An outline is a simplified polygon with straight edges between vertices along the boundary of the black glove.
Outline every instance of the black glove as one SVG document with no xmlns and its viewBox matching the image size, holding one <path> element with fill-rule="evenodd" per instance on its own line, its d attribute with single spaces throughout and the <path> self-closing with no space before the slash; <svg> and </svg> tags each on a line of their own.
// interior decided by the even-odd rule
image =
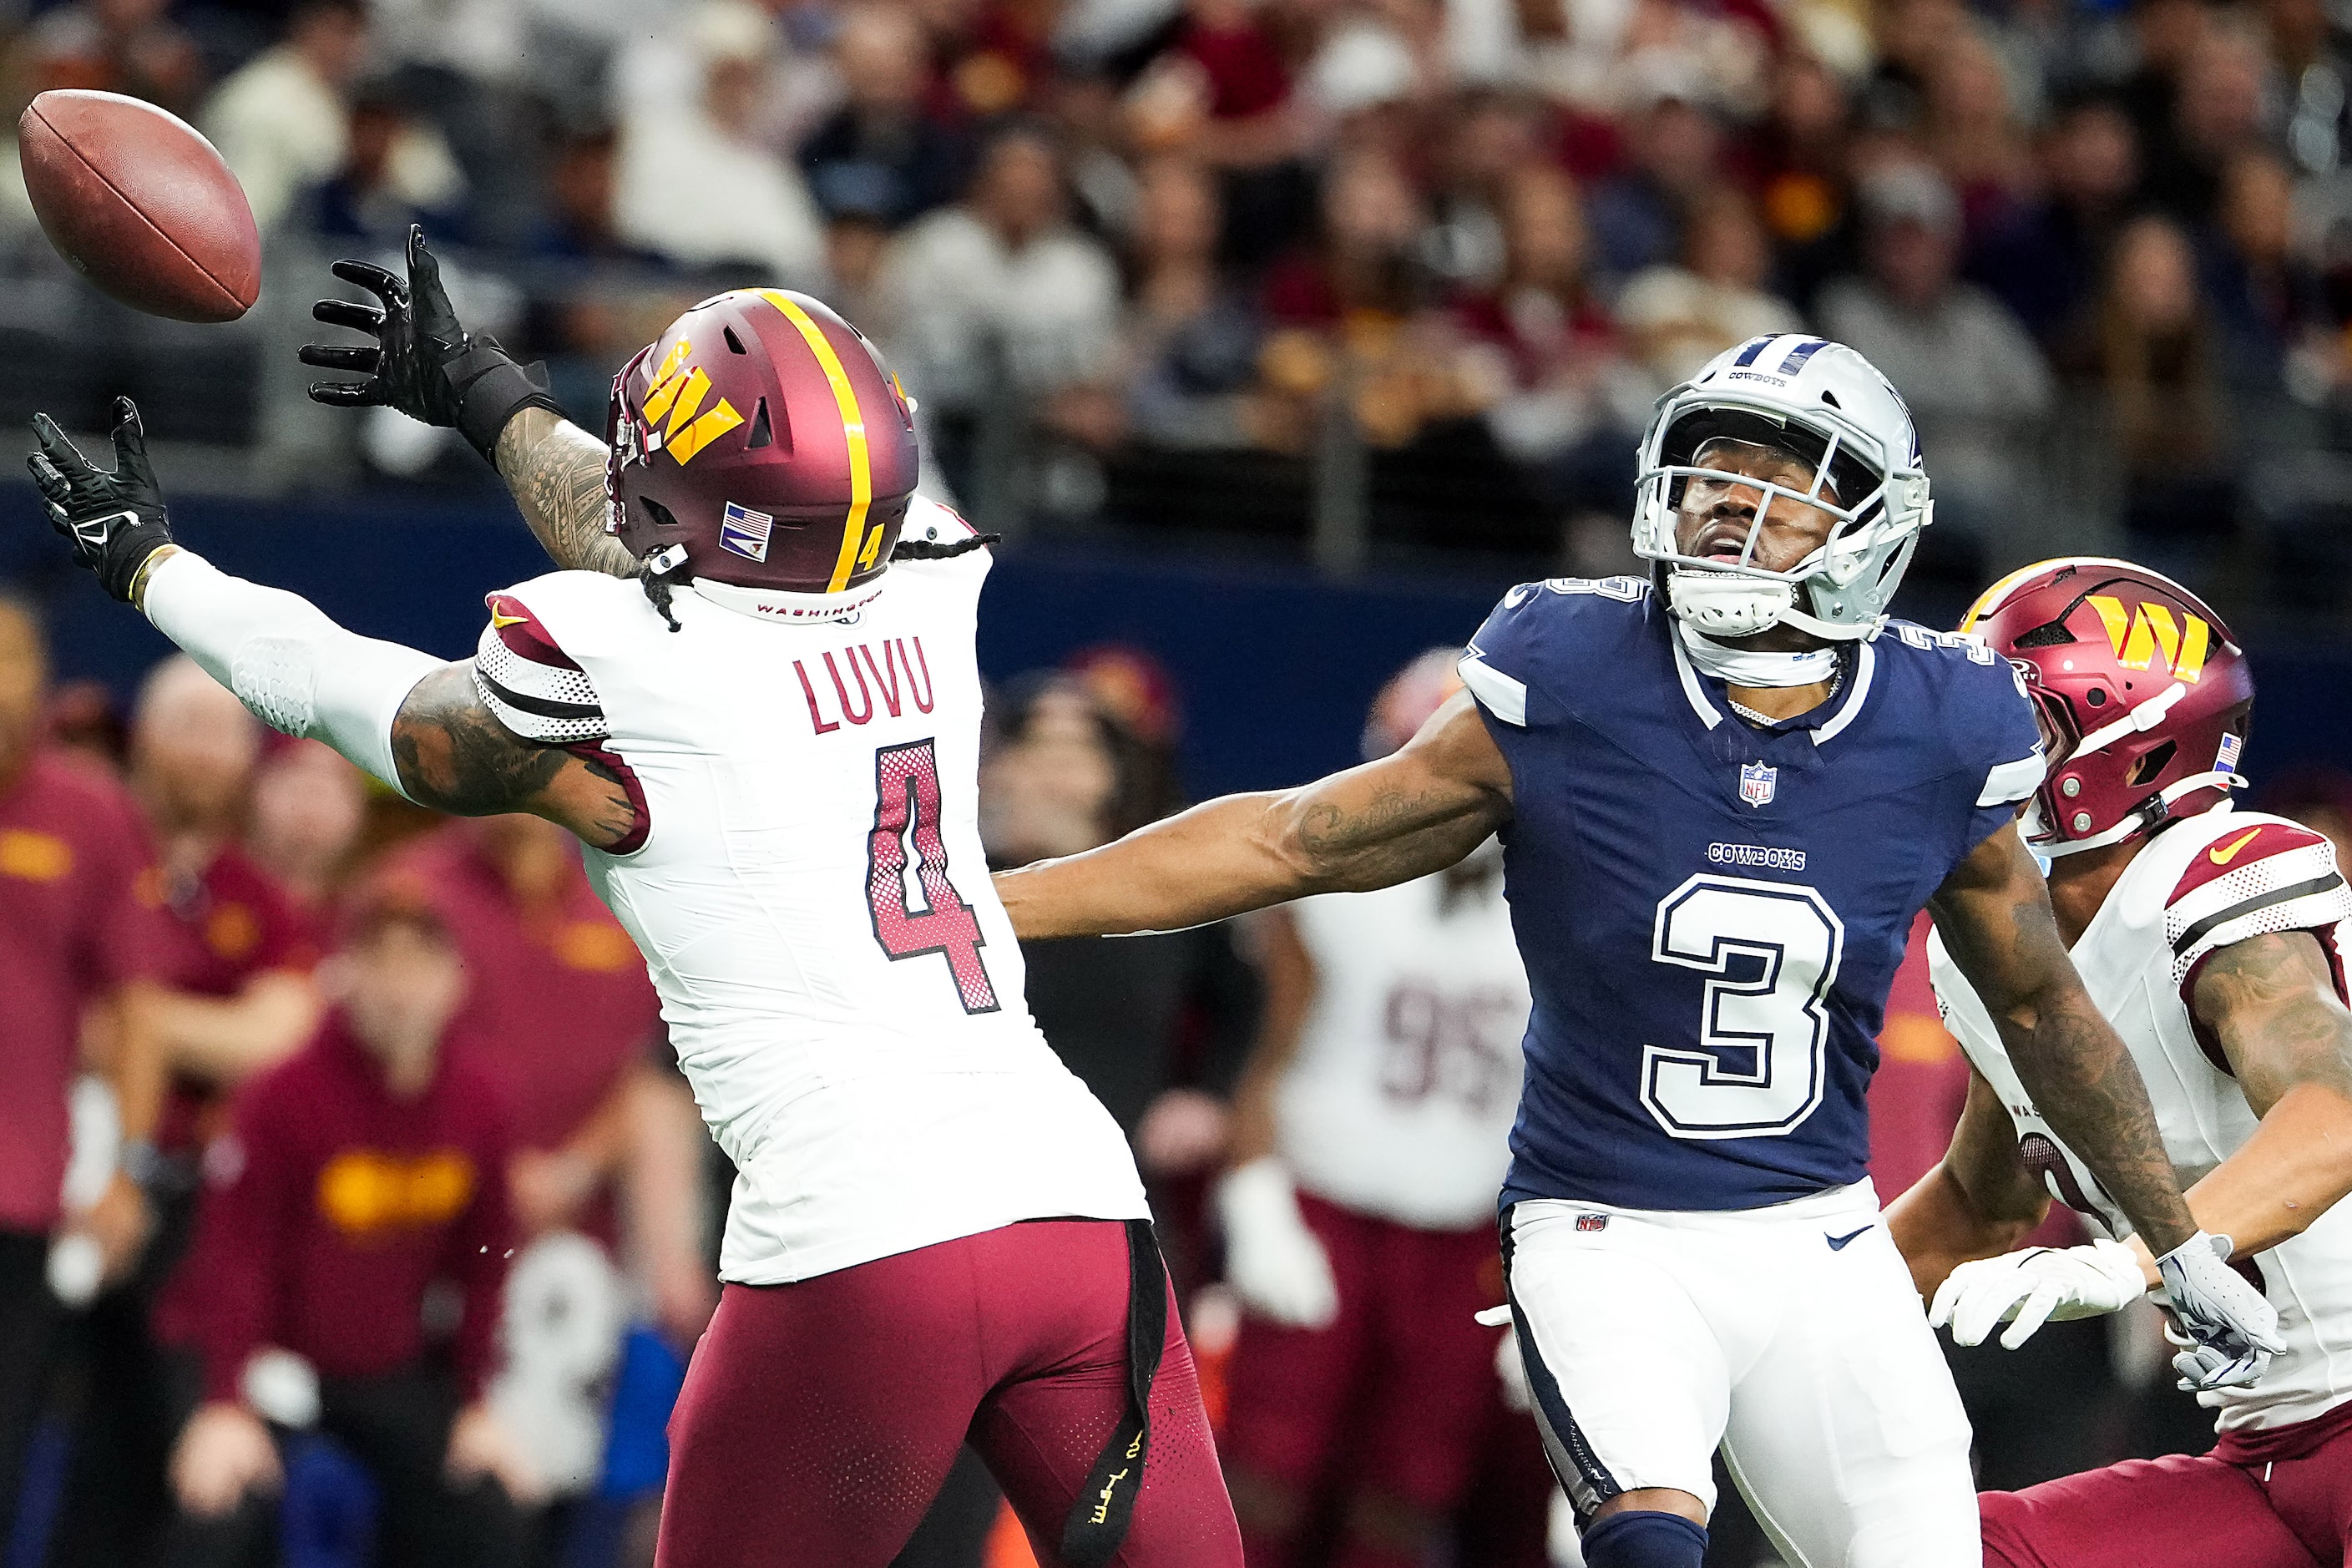
<svg viewBox="0 0 2352 1568">
<path fill-rule="evenodd" d="M 76 562 L 94 572 L 110 595 L 130 604 L 142 569 L 157 551 L 173 542 L 165 509 L 144 447 L 143 429 L 134 405 L 126 397 L 116 399 L 117 426 L 112 433 L 118 463 L 111 471 L 98 468 L 77 448 L 49 416 L 37 413 L 32 425 L 41 450 L 28 458 L 28 465 L 54 527 L 72 542 Z"/>
<path fill-rule="evenodd" d="M 352 328 L 375 335 L 376 347 L 307 344 L 299 353 L 300 363 L 315 367 L 364 374 L 365 382 L 313 382 L 308 391 L 315 402 L 336 406 L 391 406 L 427 425 L 455 428 L 487 458 L 491 458 L 499 434 L 512 416 L 528 406 L 562 413 L 550 393 L 543 366 L 522 367 L 488 335 L 467 333 L 455 315 L 419 226 L 412 225 L 406 244 L 406 281 L 371 263 L 347 259 L 332 264 L 333 275 L 377 295 L 381 307 L 328 299 L 314 304 L 313 319 L 329 325 Z"/>
</svg>

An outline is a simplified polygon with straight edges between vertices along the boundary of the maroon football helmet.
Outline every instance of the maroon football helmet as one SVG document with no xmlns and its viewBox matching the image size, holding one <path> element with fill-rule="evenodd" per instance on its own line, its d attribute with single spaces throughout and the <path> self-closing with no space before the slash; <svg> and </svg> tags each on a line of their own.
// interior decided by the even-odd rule
<svg viewBox="0 0 2352 1568">
<path fill-rule="evenodd" d="M 918 479 L 919 456 L 911 404 L 868 340 L 819 300 L 782 289 L 740 289 L 706 300 L 678 318 L 614 378 L 608 416 L 608 529 L 663 579 L 696 583 L 782 619 L 836 615 L 877 592 Z"/>
<path fill-rule="evenodd" d="M 2079 557 L 2044 562 L 2015 572 L 1986 590 L 1961 625 L 2013 664 L 2040 712 L 2050 768 L 2025 816 L 2024 836 L 2038 852 L 2056 857 L 2117 843 L 2170 819 L 2211 809 L 2244 782 L 2236 775 L 2255 693 L 2248 662 L 2224 624 L 2203 602 L 2159 573 L 2115 559 Z"/>
</svg>

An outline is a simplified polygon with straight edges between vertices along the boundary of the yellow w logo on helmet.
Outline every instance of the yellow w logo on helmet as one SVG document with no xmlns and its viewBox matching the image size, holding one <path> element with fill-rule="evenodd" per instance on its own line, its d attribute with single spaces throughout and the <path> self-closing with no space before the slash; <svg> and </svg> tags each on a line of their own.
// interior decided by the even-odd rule
<svg viewBox="0 0 2352 1568">
<path fill-rule="evenodd" d="M 2119 598 L 2106 595 L 2091 595 L 2086 601 L 2100 617 L 2120 665 L 2128 669 L 2149 669 L 2160 652 L 2165 667 L 2177 679 L 2194 684 L 2200 678 L 2210 648 L 2211 627 L 2203 618 L 2184 610 L 2177 620 L 2171 608 L 2161 604 L 2145 603 L 2128 611 Z"/>
<path fill-rule="evenodd" d="M 682 338 L 657 365 L 643 406 L 647 422 L 665 422 L 659 444 L 683 466 L 711 440 L 743 423 L 743 418 L 723 396 L 710 410 L 700 411 L 712 384 L 703 369 L 685 367 L 692 344 Z"/>
</svg>

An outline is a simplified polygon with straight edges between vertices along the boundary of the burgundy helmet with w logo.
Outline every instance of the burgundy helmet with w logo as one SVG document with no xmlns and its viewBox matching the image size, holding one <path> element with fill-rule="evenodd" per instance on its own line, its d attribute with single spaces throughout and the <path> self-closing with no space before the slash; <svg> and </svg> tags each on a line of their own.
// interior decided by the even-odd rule
<svg viewBox="0 0 2352 1568">
<path fill-rule="evenodd" d="M 2045 562 L 2015 572 L 1987 589 L 1960 625 L 2013 664 L 2037 707 L 2049 752 L 2049 769 L 2022 825 L 2028 843 L 2054 858 L 2117 843 L 2170 819 L 2210 809 L 2244 782 L 2236 775 L 2255 693 L 2248 662 L 2225 625 L 2200 598 L 2161 574 L 2123 561 L 2079 556 Z"/>
<path fill-rule="evenodd" d="M 706 595 L 783 620 L 835 616 L 878 591 L 919 475 L 911 403 L 870 342 L 814 297 L 776 289 L 740 289 L 705 300 L 678 318 L 614 378 L 608 416 L 608 528 L 662 579 L 694 582 Z"/>
</svg>

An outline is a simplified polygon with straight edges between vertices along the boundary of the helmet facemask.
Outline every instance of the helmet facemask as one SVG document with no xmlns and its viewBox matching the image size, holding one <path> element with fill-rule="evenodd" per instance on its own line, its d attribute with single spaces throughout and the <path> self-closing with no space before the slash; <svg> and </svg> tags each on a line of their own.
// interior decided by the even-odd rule
<svg viewBox="0 0 2352 1568">
<path fill-rule="evenodd" d="M 1663 396 L 1642 444 L 1633 544 L 1636 554 L 1657 564 L 1674 614 L 1692 629 L 1717 638 L 1738 638 L 1785 624 L 1829 641 L 1863 640 L 1875 635 L 1932 510 L 1910 416 L 1890 384 L 1851 348 L 1798 335 L 1759 339 L 1725 353 L 1695 378 Z M 1677 537 L 1685 492 L 1694 480 L 1740 487 L 1758 498 L 1739 552 L 1732 558 L 1686 553 Z M 1829 535 L 1802 559 L 1776 570 L 1757 563 L 1765 525 L 1794 505 L 1814 509 L 1830 518 Z M 1765 448 L 1790 460 L 1797 475 L 1761 479 L 1704 461 L 1711 445 L 1727 439 Z"/>
</svg>

